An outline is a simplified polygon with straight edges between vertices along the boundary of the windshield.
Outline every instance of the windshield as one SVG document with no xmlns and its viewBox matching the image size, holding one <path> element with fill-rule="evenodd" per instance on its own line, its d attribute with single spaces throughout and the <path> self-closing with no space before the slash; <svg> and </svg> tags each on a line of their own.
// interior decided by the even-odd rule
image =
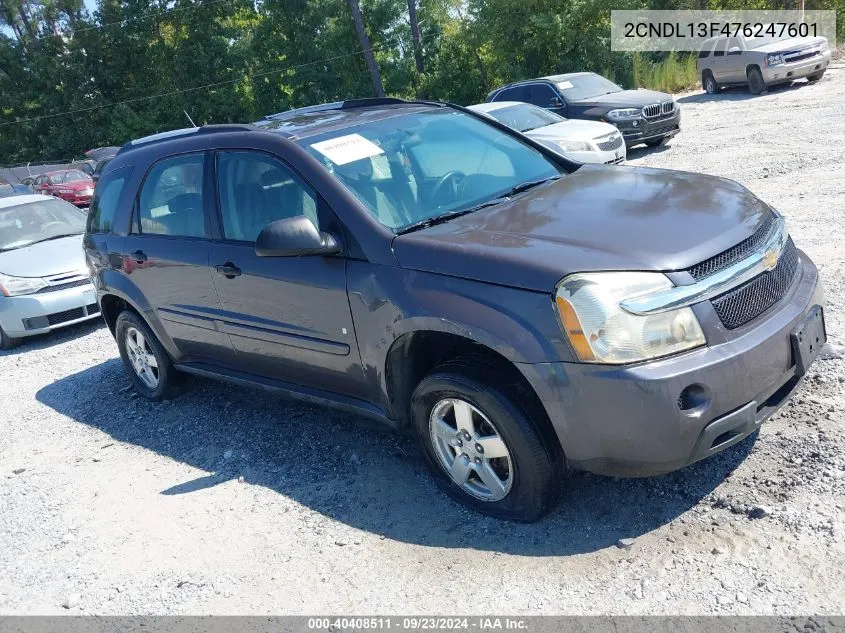
<svg viewBox="0 0 845 633">
<path fill-rule="evenodd" d="M 598 96 L 615 92 L 622 91 L 621 87 L 599 75 L 588 73 L 590 74 L 579 75 L 568 77 L 567 79 L 555 82 L 558 88 L 562 93 L 567 101 L 577 101 Z"/>
<path fill-rule="evenodd" d="M 51 177 L 51 180 L 55 183 L 65 183 L 90 179 L 88 175 L 82 171 L 78 170 L 71 170 Z"/>
<path fill-rule="evenodd" d="M 486 114 L 503 124 L 520 132 L 525 132 L 557 123 L 566 120 L 560 116 L 539 107 L 527 104 L 521 104 L 501 108 L 486 112 Z"/>
<path fill-rule="evenodd" d="M 30 202 L 10 207 L 0 208 L 0 250 L 10 250 L 23 247 L 33 243 L 62 236 L 81 234 L 85 227 L 85 214 L 68 203 L 55 199 Z"/>
<path fill-rule="evenodd" d="M 439 215 L 468 209 L 498 197 L 520 184 L 559 175 L 562 169 L 537 150 L 471 115 L 451 109 L 443 108 L 411 113 L 299 140 L 299 144 L 340 180 L 368 209 L 379 222 L 397 231 Z"/>
</svg>

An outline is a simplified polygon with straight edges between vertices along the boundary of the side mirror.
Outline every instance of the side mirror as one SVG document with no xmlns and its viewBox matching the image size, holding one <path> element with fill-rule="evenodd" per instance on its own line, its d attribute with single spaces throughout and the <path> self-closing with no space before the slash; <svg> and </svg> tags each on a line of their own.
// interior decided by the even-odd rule
<svg viewBox="0 0 845 633">
<path fill-rule="evenodd" d="M 335 238 L 327 233 L 320 232 L 311 220 L 303 215 L 294 217 L 278 220 L 266 226 L 257 237 L 255 244 L 256 255 L 263 257 L 283 257 L 313 255 L 328 255 L 340 252 L 340 247 Z"/>
<path fill-rule="evenodd" d="M 728 52 L 729 55 L 740 55 L 742 52 L 741 48 L 737 47 L 731 47 Z"/>
<path fill-rule="evenodd" d="M 564 107 L 564 105 L 560 98 L 556 97 L 553 97 L 550 102 L 549 107 L 554 108 L 559 108 Z"/>
</svg>

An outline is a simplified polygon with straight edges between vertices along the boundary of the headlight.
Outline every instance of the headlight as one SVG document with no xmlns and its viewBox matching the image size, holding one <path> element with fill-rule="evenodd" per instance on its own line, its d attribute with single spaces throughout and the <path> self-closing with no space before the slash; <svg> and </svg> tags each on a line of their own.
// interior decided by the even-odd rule
<svg viewBox="0 0 845 633">
<path fill-rule="evenodd" d="M 821 42 L 820 47 L 821 52 L 825 52 L 829 50 L 829 44 L 826 38 Z"/>
<path fill-rule="evenodd" d="M 555 301 L 561 323 L 580 361 L 613 364 L 635 362 L 672 354 L 704 345 L 705 339 L 697 318 L 689 307 L 648 315 L 634 315 L 622 309 L 619 304 L 627 299 L 672 288 L 674 284 L 662 273 L 634 272 L 602 272 L 570 275 L 561 282 L 556 290 Z"/>
<path fill-rule="evenodd" d="M 784 62 L 783 58 L 781 54 L 769 54 L 766 58 L 766 66 L 773 66 L 782 64 Z"/>
<path fill-rule="evenodd" d="M 56 192 L 64 194 L 73 194 L 74 192 L 74 190 L 66 189 L 60 189 Z"/>
<path fill-rule="evenodd" d="M 633 108 L 625 108 L 623 109 L 616 109 L 609 111 L 606 115 L 607 118 L 614 121 L 619 121 L 637 119 L 641 117 L 641 109 Z"/>
<path fill-rule="evenodd" d="M 0 293 L 6 297 L 21 295 L 31 294 L 49 285 L 41 278 L 14 277 L 0 273 Z"/>
<path fill-rule="evenodd" d="M 562 151 L 566 152 L 587 151 L 593 151 L 593 147 L 588 142 L 578 141 L 563 141 L 558 143 L 558 145 Z"/>
</svg>

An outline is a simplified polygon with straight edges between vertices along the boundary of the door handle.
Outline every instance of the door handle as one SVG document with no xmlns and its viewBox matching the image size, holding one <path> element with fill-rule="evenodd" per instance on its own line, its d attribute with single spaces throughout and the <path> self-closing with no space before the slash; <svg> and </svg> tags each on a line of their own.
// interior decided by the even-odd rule
<svg viewBox="0 0 845 633">
<path fill-rule="evenodd" d="M 227 262 L 221 265 L 217 265 L 214 267 L 217 272 L 222 275 L 230 279 L 234 278 L 241 275 L 242 270 L 231 262 Z"/>
<path fill-rule="evenodd" d="M 135 252 L 131 253 L 131 257 L 138 263 L 142 263 L 146 262 L 148 258 L 144 252 L 140 250 L 136 250 Z"/>
</svg>

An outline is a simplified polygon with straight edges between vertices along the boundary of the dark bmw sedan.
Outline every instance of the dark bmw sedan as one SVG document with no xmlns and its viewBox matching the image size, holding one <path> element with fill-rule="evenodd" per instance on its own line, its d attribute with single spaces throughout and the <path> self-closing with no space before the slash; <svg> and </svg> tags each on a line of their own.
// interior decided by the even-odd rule
<svg viewBox="0 0 845 633">
<path fill-rule="evenodd" d="M 751 434 L 790 397 L 825 341 L 823 293 L 814 264 L 791 240 L 782 215 L 733 181 L 689 173 L 573 163 L 487 117 L 446 104 L 381 99 L 338 103 L 277 115 L 258 126 L 206 126 L 139 139 L 120 150 L 101 176 L 89 216 L 84 245 L 104 317 L 114 336 L 129 378 L 139 393 L 150 400 L 174 396 L 190 373 L 273 390 L 373 417 L 415 433 L 435 480 L 448 494 L 479 511 L 514 520 L 534 520 L 555 503 L 566 473 L 575 468 L 606 474 L 640 476 L 671 471 L 724 450 Z"/>
<path fill-rule="evenodd" d="M 644 89 L 626 90 L 596 73 L 583 72 L 549 76 L 507 85 L 492 91 L 486 101 L 522 101 L 543 107 L 567 118 L 603 121 L 615 125 L 622 133 L 628 147 L 643 144 L 650 146 L 664 145 L 680 131 L 680 107 L 669 94 Z"/>
</svg>

